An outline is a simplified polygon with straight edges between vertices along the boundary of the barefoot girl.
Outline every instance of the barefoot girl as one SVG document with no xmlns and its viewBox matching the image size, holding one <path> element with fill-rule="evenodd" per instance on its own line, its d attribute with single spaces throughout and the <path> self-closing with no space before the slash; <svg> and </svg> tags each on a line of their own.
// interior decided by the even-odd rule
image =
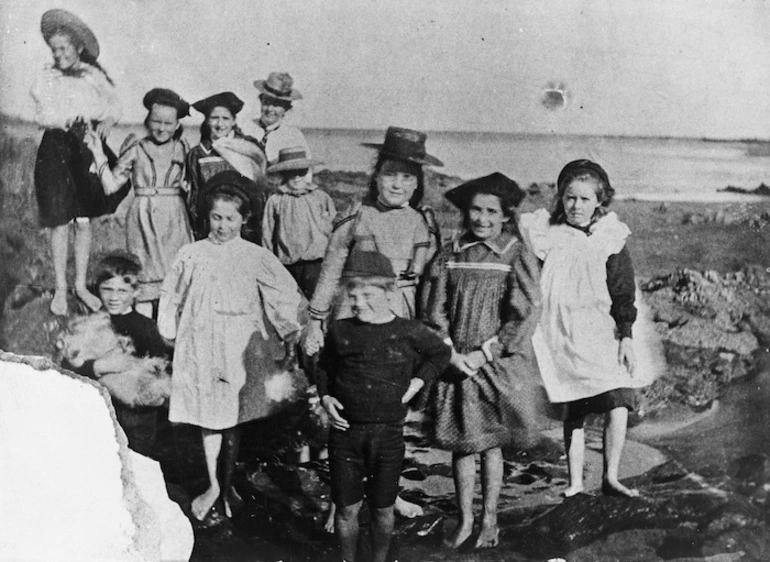
<svg viewBox="0 0 770 562">
<path fill-rule="evenodd" d="M 521 217 L 522 231 L 536 254 L 543 262 L 541 287 L 544 301 L 540 330 L 543 346 L 536 345 L 538 362 L 549 399 L 564 406 L 564 435 L 571 483 L 563 495 L 569 497 L 584 491 L 583 470 L 585 443 L 583 424 L 587 414 L 603 414 L 605 419 L 603 492 L 608 495 L 637 496 L 638 492 L 622 485 L 617 478 L 626 432 L 628 412 L 633 408 L 635 382 L 631 378 L 636 364 L 632 340 L 632 325 L 636 319 L 634 273 L 626 242 L 630 232 L 614 213 L 606 210 L 615 192 L 602 166 L 588 160 L 576 160 L 566 165 L 559 175 L 554 209 L 550 214 L 543 209 Z"/>
<path fill-rule="evenodd" d="M 432 263 L 425 289 L 423 319 L 442 334 L 453 345 L 452 366 L 437 382 L 430 396 L 430 411 L 433 417 L 435 438 L 439 446 L 453 452 L 453 473 L 460 518 L 458 526 L 444 543 L 451 548 L 458 548 L 472 535 L 474 522 L 473 505 L 477 454 L 481 457 L 483 508 L 480 532 L 475 542 L 476 549 L 494 547 L 498 545 L 497 507 L 503 476 L 502 446 L 530 445 L 535 437 L 538 415 L 538 375 L 530 340 L 540 315 L 539 262 L 518 236 L 515 208 L 524 196 L 517 184 L 502 174 L 495 173 L 468 182 L 448 192 L 445 196 L 463 212 L 462 232 L 459 238 L 445 247 Z"/>
<path fill-rule="evenodd" d="M 162 336 L 175 342 L 172 390 L 170 400 L 169 418 L 171 422 L 192 424 L 201 428 L 209 482 L 207 490 L 192 501 L 192 514 L 202 521 L 221 494 L 226 515 L 231 515 L 233 503 L 240 500 L 231 483 L 239 445 L 238 424 L 265 415 L 264 398 L 248 390 L 260 384 L 264 396 L 265 369 L 252 369 L 249 357 L 276 357 L 275 346 L 279 338 L 291 347 L 300 328 L 299 313 L 304 301 L 294 280 L 272 253 L 241 238 L 241 229 L 249 217 L 251 206 L 246 178 L 233 171 L 221 173 L 211 178 L 204 194 L 204 204 L 208 211 L 210 230 L 207 238 L 183 247 L 164 283 L 160 300 L 159 330 Z"/>
<path fill-rule="evenodd" d="M 37 78 L 30 92 L 36 104 L 36 122 L 45 129 L 37 155 L 34 178 L 41 225 L 48 229 L 55 276 L 56 289 L 50 307 L 52 313 L 59 315 L 67 315 L 67 263 L 69 224 L 74 226 L 75 294 L 89 309 L 96 310 L 101 306 L 100 299 L 86 289 L 86 279 L 91 243 L 91 231 L 89 219 L 109 213 L 111 209 L 98 180 L 90 170 L 94 158 L 82 140 L 88 123 L 99 122 L 105 132 L 119 117 L 120 109 L 113 83 L 98 62 L 99 45 L 92 31 L 76 16 L 64 10 L 55 9 L 44 12 L 41 22 L 41 32 L 53 55 L 54 63 Z"/>
<path fill-rule="evenodd" d="M 146 93 L 143 103 L 148 112 L 145 122 L 148 136 L 129 145 L 121 154 L 116 165 L 111 170 L 94 134 L 89 136 L 89 145 L 93 151 L 100 179 L 107 194 L 113 193 L 130 180 L 134 191 L 134 198 L 129 209 L 126 222 L 126 241 L 128 250 L 139 258 L 141 265 L 136 311 L 156 320 L 160 287 L 179 249 L 193 239 L 184 200 L 186 144 L 181 140 L 182 129 L 179 120 L 189 114 L 189 105 L 176 93 L 168 89 L 156 88 Z"/>
</svg>

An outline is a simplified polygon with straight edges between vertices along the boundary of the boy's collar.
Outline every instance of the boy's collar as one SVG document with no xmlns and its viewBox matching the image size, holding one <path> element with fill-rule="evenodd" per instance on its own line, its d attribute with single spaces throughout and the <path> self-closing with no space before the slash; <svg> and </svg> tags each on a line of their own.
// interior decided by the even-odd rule
<svg viewBox="0 0 770 562">
<path fill-rule="evenodd" d="M 514 235 L 504 231 L 499 236 L 492 240 L 477 240 L 470 232 L 466 231 L 454 242 L 454 251 L 457 252 L 463 251 L 475 245 L 484 245 L 497 254 L 501 255 L 507 252 L 518 240 Z"/>
</svg>

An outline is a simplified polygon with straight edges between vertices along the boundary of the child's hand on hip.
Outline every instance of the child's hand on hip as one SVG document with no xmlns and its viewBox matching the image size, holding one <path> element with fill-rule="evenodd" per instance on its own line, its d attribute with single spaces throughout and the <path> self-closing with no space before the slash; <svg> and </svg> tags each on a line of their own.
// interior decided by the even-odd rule
<svg viewBox="0 0 770 562">
<path fill-rule="evenodd" d="M 401 400 L 402 404 L 407 404 L 423 387 L 425 383 L 424 380 L 416 377 L 412 377 L 410 381 L 409 387 L 403 396 Z"/>
<path fill-rule="evenodd" d="M 350 426 L 349 422 L 340 415 L 339 411 L 344 409 L 341 403 L 334 397 L 329 395 L 324 395 L 321 400 L 322 405 L 329 415 L 334 428 L 345 432 Z"/>
<path fill-rule="evenodd" d="M 633 340 L 629 337 L 625 337 L 620 340 L 618 355 L 618 361 L 620 365 L 626 367 L 630 375 L 633 375 L 636 367 L 636 360 L 633 347 Z"/>
</svg>

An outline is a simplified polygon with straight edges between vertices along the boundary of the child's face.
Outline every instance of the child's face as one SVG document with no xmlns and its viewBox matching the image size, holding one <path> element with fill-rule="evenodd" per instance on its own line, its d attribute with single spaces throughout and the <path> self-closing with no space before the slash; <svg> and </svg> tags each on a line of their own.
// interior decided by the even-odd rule
<svg viewBox="0 0 770 562">
<path fill-rule="evenodd" d="M 562 197 L 562 201 L 568 223 L 574 226 L 585 226 L 589 224 L 596 210 L 600 205 L 598 200 L 597 191 L 599 187 L 598 183 L 593 180 L 573 180 L 566 188 Z"/>
<path fill-rule="evenodd" d="M 171 140 L 179 126 L 179 122 L 176 109 L 172 107 L 158 104 L 153 104 L 152 108 L 148 117 L 147 126 L 152 139 L 159 144 L 163 144 Z"/>
<path fill-rule="evenodd" d="M 211 132 L 211 139 L 214 140 L 228 136 L 232 131 L 235 125 L 235 118 L 228 108 L 222 107 L 214 107 L 207 119 L 208 124 Z"/>
<path fill-rule="evenodd" d="M 239 236 L 243 225 L 245 221 L 238 209 L 238 204 L 234 201 L 219 199 L 215 199 L 211 210 L 209 214 L 210 229 L 211 235 L 215 241 L 220 243 L 229 241 Z"/>
<path fill-rule="evenodd" d="M 418 186 L 418 180 L 417 176 L 410 172 L 410 167 L 396 160 L 388 160 L 383 164 L 377 177 L 377 184 L 379 197 L 383 203 L 391 207 L 400 207 L 406 204 L 411 198 L 415 192 Z"/>
<path fill-rule="evenodd" d="M 391 317 L 392 313 L 390 307 L 389 293 L 384 289 L 374 285 L 363 284 L 350 287 L 347 291 L 353 314 L 356 318 L 362 322 L 369 323 L 378 323 Z"/>
<path fill-rule="evenodd" d="M 312 180 L 312 172 L 308 169 L 303 169 L 301 170 L 289 171 L 285 173 L 285 184 L 289 191 L 298 192 L 307 190 Z"/>
<path fill-rule="evenodd" d="M 122 315 L 128 313 L 132 308 L 134 302 L 138 294 L 138 289 L 131 283 L 127 281 L 122 277 L 114 277 L 102 282 L 99 286 L 99 294 L 102 304 L 107 312 L 111 315 Z"/>
<path fill-rule="evenodd" d="M 56 33 L 48 39 L 48 44 L 53 56 L 56 68 L 62 70 L 66 70 L 70 69 L 80 61 L 80 54 L 84 48 L 78 48 L 74 43 L 72 39 L 69 35 L 62 33 Z"/>
<path fill-rule="evenodd" d="M 495 195 L 481 193 L 474 196 L 471 202 L 468 212 L 470 230 L 475 237 L 480 240 L 492 240 L 498 237 L 502 233 L 503 225 L 510 219 L 503 214 L 500 198 Z"/>
</svg>

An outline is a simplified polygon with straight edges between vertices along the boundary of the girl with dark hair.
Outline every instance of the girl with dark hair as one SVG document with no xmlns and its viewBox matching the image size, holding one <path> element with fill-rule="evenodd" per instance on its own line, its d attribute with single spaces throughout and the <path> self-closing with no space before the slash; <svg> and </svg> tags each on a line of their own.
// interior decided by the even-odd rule
<svg viewBox="0 0 770 562">
<path fill-rule="evenodd" d="M 100 47 L 93 33 L 81 19 L 65 10 L 55 9 L 44 13 L 41 20 L 41 32 L 53 55 L 54 64 L 45 68 L 32 86 L 31 93 L 36 105 L 36 122 L 45 129 L 37 155 L 34 175 L 35 187 L 41 225 L 48 229 L 56 286 L 50 309 L 56 315 L 67 315 L 67 259 L 70 222 L 74 225 L 75 294 L 89 309 L 96 310 L 101 306 L 99 298 L 86 289 L 86 276 L 90 254 L 91 238 L 90 218 L 101 216 L 114 211 L 120 197 L 106 197 L 93 171 L 93 156 L 82 140 L 89 124 L 98 124 L 102 135 L 119 119 L 121 113 L 113 82 L 97 62 Z M 104 144 L 108 157 L 114 161 L 114 156 Z"/>
<path fill-rule="evenodd" d="M 264 205 L 268 196 L 266 184 L 266 160 L 262 149 L 256 139 L 243 133 L 236 122 L 236 116 L 242 110 L 244 103 L 233 92 L 221 92 L 193 103 L 193 107 L 205 116 L 200 128 L 200 143 L 191 149 L 187 158 L 189 190 L 187 201 L 188 208 L 197 240 L 207 236 L 206 214 L 203 208 L 201 194 L 210 178 L 223 171 L 235 171 L 252 181 L 257 190 L 253 195 L 256 206 L 244 233 L 245 239 L 259 244 L 261 240 L 261 224 Z"/>
<path fill-rule="evenodd" d="M 130 180 L 135 196 L 131 202 L 126 219 L 126 241 L 128 250 L 139 258 L 141 265 L 136 311 L 156 320 L 161 285 L 179 249 L 193 240 L 192 232 L 185 205 L 185 161 L 188 148 L 181 138 L 180 119 L 189 115 L 189 104 L 172 90 L 156 88 L 144 95 L 143 104 L 148 111 L 145 126 L 148 134 L 143 139 L 128 143 L 111 169 L 95 133 L 88 135 L 88 143 L 94 155 L 99 177 L 107 194 L 115 193 Z"/>
<path fill-rule="evenodd" d="M 480 532 L 475 542 L 476 548 L 490 548 L 498 545 L 497 505 L 502 484 L 503 466 L 502 447 L 530 446 L 536 441 L 540 422 L 543 418 L 545 400 L 539 396 L 539 381 L 531 341 L 539 317 L 540 297 L 538 260 L 517 235 L 515 208 L 525 195 L 518 185 L 502 174 L 495 173 L 469 182 L 450 190 L 445 196 L 463 213 L 462 232 L 452 244 L 445 246 L 432 262 L 424 289 L 426 306 L 421 318 L 441 334 L 453 349 L 450 370 L 443 374 L 432 388 L 428 399 L 437 445 L 453 453 L 453 472 L 460 521 L 444 543 L 451 548 L 458 548 L 472 535 L 474 523 L 473 506 L 477 454 L 481 461 L 483 507 Z"/>
<path fill-rule="evenodd" d="M 550 213 L 544 209 L 521 216 L 521 226 L 525 239 L 543 264 L 541 285 L 544 305 L 535 347 L 543 381 L 550 401 L 563 407 L 565 448 L 567 452 L 570 483 L 563 496 L 570 497 L 584 491 L 583 472 L 585 441 L 583 425 L 587 414 L 603 414 L 605 418 L 603 494 L 631 497 L 639 496 L 638 491 L 619 483 L 618 471 L 626 434 L 628 412 L 634 408 L 634 389 L 644 380 L 633 377 L 636 364 L 632 335 L 632 325 L 636 319 L 634 271 L 626 243 L 631 230 L 607 209 L 614 193 L 606 172 L 600 165 L 588 160 L 576 160 L 566 165 L 559 175 L 554 206 Z"/>
<path fill-rule="evenodd" d="M 229 516 L 240 498 L 231 483 L 238 452 L 241 423 L 271 415 L 282 398 L 268 396 L 267 378 L 283 369 L 275 361 L 284 345 L 290 358 L 300 327 L 300 316 L 306 304 L 294 280 L 273 254 L 261 247 L 243 240 L 241 231 L 253 208 L 247 179 L 233 171 L 225 171 L 210 179 L 202 198 L 208 213 L 210 229 L 207 238 L 182 247 L 162 287 L 158 323 L 160 335 L 175 342 L 172 385 L 169 409 L 169 422 L 193 424 L 201 428 L 209 486 L 192 501 L 192 514 L 202 521 L 221 496 L 225 514 Z"/>
</svg>

